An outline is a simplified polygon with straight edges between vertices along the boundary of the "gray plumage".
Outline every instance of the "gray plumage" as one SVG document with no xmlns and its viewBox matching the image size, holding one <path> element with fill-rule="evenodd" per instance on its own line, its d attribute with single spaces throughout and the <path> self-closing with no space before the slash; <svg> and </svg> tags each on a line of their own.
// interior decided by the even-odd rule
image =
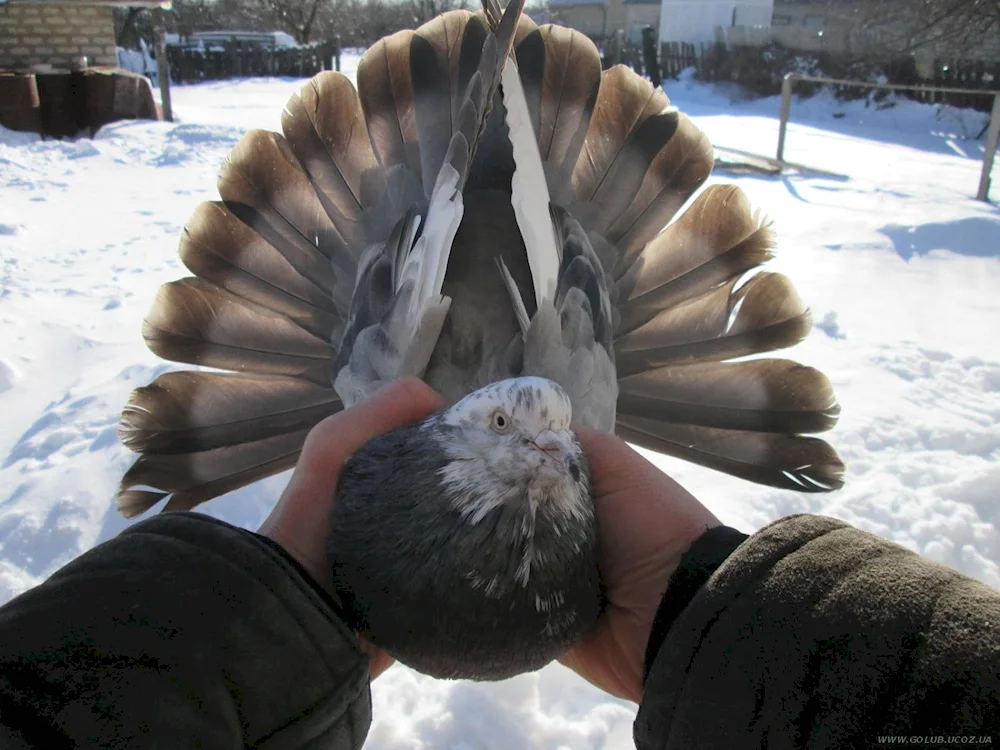
<svg viewBox="0 0 1000 750">
<path fill-rule="evenodd" d="M 184 231 L 179 252 L 194 276 L 163 286 L 142 330 L 150 349 L 168 359 L 224 371 L 169 373 L 133 393 L 120 422 L 123 442 L 141 455 L 123 479 L 117 506 L 128 517 L 168 496 L 167 509 L 186 509 L 294 465 L 307 430 L 334 411 L 364 400 L 383 384 L 404 375 L 417 375 L 443 394 L 455 410 L 469 393 L 511 377 L 543 377 L 562 386 L 576 422 L 756 482 L 799 491 L 826 492 L 842 485 L 843 466 L 835 450 L 812 435 L 833 427 L 839 411 L 828 380 L 816 370 L 782 359 L 746 357 L 780 349 L 802 340 L 810 328 L 809 311 L 780 273 L 756 272 L 771 256 L 772 235 L 736 187 L 712 185 L 687 204 L 710 174 L 712 145 L 667 98 L 622 65 L 603 72 L 595 45 L 579 33 L 556 26 L 537 27 L 514 2 L 502 14 L 494 2 L 478 13 L 450 11 L 415 31 L 402 31 L 378 42 L 363 56 L 356 89 L 339 73 L 321 73 L 294 95 L 282 117 L 282 135 L 249 131 L 231 153 L 219 179 L 220 201 L 198 207 Z M 336 537 L 331 543 L 343 591 L 354 597 L 359 627 L 406 661 L 447 675 L 494 678 L 549 660 L 596 616 L 593 548 L 588 541 L 529 584 L 576 578 L 586 583 L 561 605 L 578 614 L 566 631 L 538 640 L 533 628 L 546 617 L 523 617 L 523 630 L 475 594 L 440 584 L 430 570 L 420 569 L 428 588 L 401 591 L 409 527 L 441 542 L 434 555 L 441 582 L 472 569 L 470 552 L 492 553 L 501 569 L 512 539 L 500 532 L 513 526 L 500 519 L 455 525 L 442 510 L 476 495 L 471 484 L 452 483 L 437 493 L 432 475 L 455 478 L 447 463 L 441 468 L 441 437 L 428 425 L 429 441 L 409 451 L 393 435 L 364 451 L 347 468 L 338 494 Z M 396 588 L 434 616 L 469 605 L 456 620 L 478 647 L 462 658 L 454 647 L 429 642 L 408 651 L 392 634 L 391 597 L 358 593 L 380 574 L 396 575 Z M 506 455 L 541 484 L 558 480 L 552 507 L 574 507 L 570 464 L 531 444 L 532 435 Z M 451 440 L 493 439 L 480 420 L 449 436 Z M 506 488 L 494 477 L 486 509 L 520 480 L 506 472 Z M 592 517 L 574 515 L 573 533 L 592 538 Z M 391 533 L 383 544 L 374 529 L 388 522 Z M 558 453 L 569 428 L 550 436 Z"/>
<path fill-rule="evenodd" d="M 538 454 L 530 446 L 520 459 L 511 458 L 523 449 L 518 432 L 492 437 L 462 418 L 449 423 L 447 412 L 370 442 L 347 462 L 338 487 L 329 546 L 335 584 L 351 626 L 401 661 L 425 673 L 440 678 L 501 679 L 539 668 L 565 651 L 596 622 L 602 603 L 597 565 L 597 542 L 586 459 L 576 440 L 568 440 L 573 464 L 566 474 L 541 487 L 535 469 L 516 462 Z M 544 405 L 511 400 L 510 418 L 517 421 L 525 411 L 544 411 Z M 469 482 L 457 493 L 444 477 L 461 470 L 467 466 Z M 541 392 L 532 378 L 507 381 L 516 391 Z M 503 497 L 491 497 L 502 487 Z"/>
</svg>

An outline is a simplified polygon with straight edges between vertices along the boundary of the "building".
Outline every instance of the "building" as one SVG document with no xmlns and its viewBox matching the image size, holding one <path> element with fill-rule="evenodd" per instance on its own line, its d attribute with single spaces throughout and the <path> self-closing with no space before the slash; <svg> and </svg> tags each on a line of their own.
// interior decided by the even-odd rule
<svg viewBox="0 0 1000 750">
<path fill-rule="evenodd" d="M 624 0 L 625 12 L 625 29 L 631 44 L 641 44 L 642 40 L 641 32 L 646 26 L 650 26 L 659 34 L 660 22 L 661 0 Z"/>
<path fill-rule="evenodd" d="M 113 0 L 0 0 L 0 70 L 25 70 L 40 66 L 51 66 L 55 69 L 68 69 L 79 66 L 80 58 L 86 57 L 88 65 L 117 65 L 113 13 L 113 6 L 169 6 L 169 0 L 132 0 L 117 2 Z"/>
<path fill-rule="evenodd" d="M 936 42 L 932 32 L 922 26 L 905 5 L 905 0 L 895 0 L 895 6 L 888 2 L 877 6 L 863 0 L 775 0 L 770 39 L 792 49 L 808 51 L 823 51 L 858 55 L 869 54 L 884 55 L 896 51 L 903 54 L 913 53 L 919 67 L 932 64 L 935 58 L 977 60 L 996 64 L 1000 59 L 1000 34 L 995 27 L 993 33 L 975 34 L 952 34 Z M 917 35 L 912 38 L 915 23 Z M 907 42 L 917 42 L 911 48 Z"/>
<path fill-rule="evenodd" d="M 585 34 L 595 41 L 603 41 L 618 30 L 625 28 L 626 16 L 625 6 L 623 0 L 549 0 L 549 15 L 551 22 L 569 27 Z"/>
<path fill-rule="evenodd" d="M 838 53 L 861 53 L 882 51 L 887 41 L 887 28 L 874 28 L 864 22 L 865 15 L 859 12 L 858 3 L 851 0 L 840 2 L 824 0 L 817 2 L 809 0 L 775 0 L 770 40 L 792 49 L 807 51 L 824 51 Z"/>
<path fill-rule="evenodd" d="M 115 5 L 155 7 L 154 14 L 161 14 L 167 0 L 0 0 L 0 125 L 10 129 L 35 132 L 54 137 L 73 137 L 84 132 L 94 135 L 103 124 L 127 118 L 159 119 L 161 113 L 154 99 L 149 79 L 118 69 L 112 9 Z M 168 76 L 163 76 L 163 114 L 169 118 Z"/>
<path fill-rule="evenodd" d="M 663 0 L 660 13 L 659 42 L 680 42 L 696 44 L 708 44 L 717 40 L 717 29 L 727 29 L 733 27 L 770 27 L 773 13 L 774 0 Z"/>
</svg>

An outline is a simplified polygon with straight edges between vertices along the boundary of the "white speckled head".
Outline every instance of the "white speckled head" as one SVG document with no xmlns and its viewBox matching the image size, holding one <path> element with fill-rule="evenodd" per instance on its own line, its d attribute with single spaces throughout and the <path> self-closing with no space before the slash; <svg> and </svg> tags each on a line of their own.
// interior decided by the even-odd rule
<svg viewBox="0 0 1000 750">
<path fill-rule="evenodd" d="M 589 479 L 586 475 L 583 453 L 570 428 L 572 409 L 569 397 L 559 385 L 544 378 L 524 377 L 493 383 L 467 396 L 442 413 L 427 425 L 438 437 L 442 448 L 449 460 L 441 475 L 453 503 L 471 523 L 478 523 L 498 507 L 518 508 L 525 513 L 523 532 L 530 536 L 536 510 L 542 506 L 561 515 L 580 518 L 587 512 Z"/>
<path fill-rule="evenodd" d="M 484 387 L 463 398 L 442 414 L 442 423 L 453 426 L 479 424 L 503 434 L 503 425 L 496 425 L 495 421 L 502 421 L 503 417 L 509 418 L 512 428 L 517 428 L 532 438 L 546 430 L 557 432 L 568 430 L 572 419 L 572 408 L 570 400 L 565 391 L 555 382 L 539 377 L 520 377 L 497 382 Z"/>
</svg>

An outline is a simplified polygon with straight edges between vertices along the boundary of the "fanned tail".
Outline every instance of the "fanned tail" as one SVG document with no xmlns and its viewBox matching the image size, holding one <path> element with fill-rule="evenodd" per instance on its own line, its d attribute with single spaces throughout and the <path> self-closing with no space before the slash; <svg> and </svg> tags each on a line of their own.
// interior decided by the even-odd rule
<svg viewBox="0 0 1000 750">
<path fill-rule="evenodd" d="M 843 465 L 833 448 L 809 434 L 832 429 L 840 412 L 828 380 L 820 372 L 783 359 L 732 360 L 792 346 L 806 336 L 811 326 L 809 312 L 786 277 L 759 269 L 771 256 L 772 234 L 754 214 L 742 192 L 732 186 L 708 187 L 679 215 L 710 174 L 713 162 L 712 145 L 687 117 L 672 107 L 666 95 L 622 65 L 601 73 L 596 50 L 582 33 L 544 26 L 519 35 L 515 53 L 553 200 L 581 223 L 611 282 L 610 296 L 614 302 L 614 350 L 619 389 L 616 432 L 632 442 L 759 483 L 803 491 L 829 491 L 843 485 Z"/>
<path fill-rule="evenodd" d="M 432 301 L 440 293 L 454 229 L 461 217 L 461 191 L 487 124 L 503 66 L 521 24 L 523 0 L 501 12 L 495 2 L 478 15 L 463 11 L 446 13 L 415 31 L 403 31 L 377 43 L 365 54 L 358 71 L 359 91 L 340 73 L 323 73 L 306 84 L 291 98 L 282 116 L 282 135 L 250 130 L 235 147 L 218 175 L 220 201 L 199 205 L 186 226 L 179 248 L 182 260 L 194 276 L 163 285 L 142 329 L 149 348 L 164 359 L 233 372 L 179 372 L 166 374 L 133 393 L 123 412 L 120 428 L 123 443 L 141 455 L 122 480 L 117 503 L 123 515 L 137 515 L 168 496 L 167 510 L 185 509 L 293 466 L 306 434 L 317 422 L 343 407 L 333 387 L 341 342 L 353 343 L 359 331 L 387 313 L 392 295 L 365 294 L 366 310 L 351 304 L 357 288 L 374 288 L 387 272 L 390 292 L 406 284 L 412 289 L 406 310 L 426 310 L 413 336 L 432 341 L 448 306 Z M 393 248 L 386 266 L 365 251 L 379 245 Z M 425 221 L 431 200 L 439 207 L 432 222 Z M 405 352 L 401 368 L 420 369 Z"/>
<path fill-rule="evenodd" d="M 806 336 L 811 325 L 809 312 L 786 277 L 758 270 L 771 256 L 772 233 L 751 212 L 746 197 L 733 186 L 716 186 L 705 190 L 680 217 L 646 245 L 618 281 L 619 319 L 615 343 L 620 388 L 617 432 L 635 443 L 759 483 L 800 491 L 823 492 L 842 487 L 844 466 L 834 449 L 822 440 L 808 436 L 834 427 L 840 411 L 829 382 L 821 372 L 780 358 L 727 361 L 791 346 Z"/>
<path fill-rule="evenodd" d="M 332 384 L 360 348 L 359 383 L 423 370 L 449 310 L 441 289 L 465 195 L 474 190 L 510 191 L 515 164 L 500 82 L 509 55 L 513 55 L 521 87 L 513 127 L 520 139 L 533 129 L 552 212 L 572 228 L 571 242 L 531 243 L 538 298 L 552 294 L 553 270 L 568 275 L 555 290 L 556 301 L 572 296 L 578 330 L 613 352 L 618 378 L 617 433 L 636 443 L 760 483 L 807 491 L 825 491 L 841 486 L 843 466 L 832 447 L 810 435 L 833 427 L 839 409 L 824 375 L 786 360 L 756 358 L 800 341 L 810 331 L 809 313 L 787 278 L 760 268 L 771 256 L 772 237 L 737 188 L 716 186 L 695 197 L 713 167 L 712 145 L 687 117 L 671 107 L 667 96 L 622 66 L 603 72 L 595 45 L 578 32 L 550 25 L 538 27 L 521 13 L 523 0 L 501 7 L 487 0 L 481 12 L 451 11 L 414 31 L 398 32 L 367 51 L 358 70 L 358 90 L 340 73 L 321 73 L 293 96 L 282 117 L 282 135 L 251 130 L 235 147 L 219 175 L 220 200 L 197 207 L 181 238 L 181 257 L 194 276 L 163 286 L 145 322 L 144 335 L 151 350 L 167 359 L 231 372 L 173 372 L 134 392 L 121 418 L 122 440 L 141 456 L 123 479 L 117 502 L 123 513 L 134 516 L 169 495 L 168 509 L 187 508 L 292 466 L 310 427 L 343 406 Z M 546 223 L 529 185 L 522 185 L 515 203 L 532 228 Z M 505 277 L 513 294 L 521 271 L 512 266 Z M 351 403 L 358 392 L 349 376 L 342 384 Z M 522 161 L 521 179 L 540 172 Z"/>
</svg>

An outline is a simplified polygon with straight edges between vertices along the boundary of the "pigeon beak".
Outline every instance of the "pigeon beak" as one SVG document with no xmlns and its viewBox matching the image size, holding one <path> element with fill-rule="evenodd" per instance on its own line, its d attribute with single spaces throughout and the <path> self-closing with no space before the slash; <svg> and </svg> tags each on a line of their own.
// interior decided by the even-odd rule
<svg viewBox="0 0 1000 750">
<path fill-rule="evenodd" d="M 574 446 L 568 436 L 559 434 L 551 430 L 544 430 L 536 436 L 533 442 L 536 448 L 552 459 L 577 482 L 580 476 L 579 465 L 575 458 Z"/>
</svg>

